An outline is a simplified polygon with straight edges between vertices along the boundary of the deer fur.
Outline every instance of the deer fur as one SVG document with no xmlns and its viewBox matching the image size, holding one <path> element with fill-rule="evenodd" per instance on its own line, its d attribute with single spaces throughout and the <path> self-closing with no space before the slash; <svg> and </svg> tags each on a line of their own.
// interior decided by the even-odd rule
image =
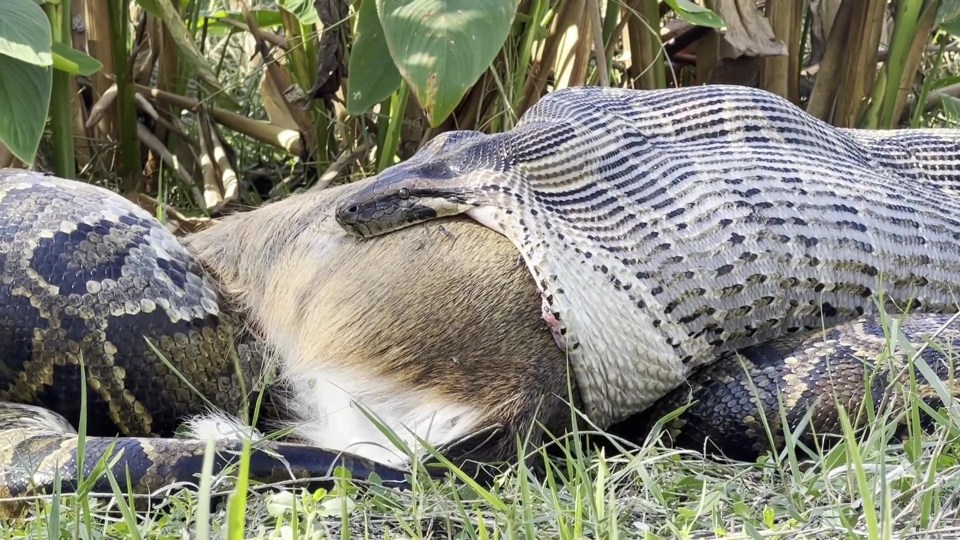
<svg viewBox="0 0 960 540">
<path fill-rule="evenodd" d="M 446 456 L 462 465 L 516 459 L 516 440 L 540 444 L 545 429 L 557 433 L 570 423 L 571 406 L 581 405 L 568 373 L 567 360 L 541 317 L 541 298 L 515 247 L 505 238 L 466 218 L 436 221 L 366 241 L 348 237 L 334 221 L 332 209 L 356 184 L 296 195 L 249 212 L 229 216 L 209 228 L 184 239 L 188 247 L 219 281 L 227 298 L 249 319 L 255 333 L 275 349 L 296 421 L 295 433 L 306 441 L 332 449 L 340 449 L 391 464 L 405 463 L 410 457 L 392 446 L 363 413 L 365 407 L 416 450 L 419 438 L 443 450 Z"/>
</svg>

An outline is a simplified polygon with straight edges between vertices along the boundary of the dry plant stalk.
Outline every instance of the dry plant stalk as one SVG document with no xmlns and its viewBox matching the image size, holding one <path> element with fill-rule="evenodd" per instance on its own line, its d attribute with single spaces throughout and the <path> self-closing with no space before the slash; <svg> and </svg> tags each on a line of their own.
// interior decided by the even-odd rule
<svg viewBox="0 0 960 540">
<path fill-rule="evenodd" d="M 590 47 L 589 26 L 585 23 L 585 0 L 571 0 L 566 3 L 570 8 L 562 12 L 563 18 L 558 17 L 553 32 L 559 37 L 558 48 L 553 68 L 555 82 L 554 87 L 559 88 L 581 85 L 585 79 L 588 65 Z"/>
<path fill-rule="evenodd" d="M 155 42 L 157 47 L 158 56 L 157 61 L 157 86 L 162 90 L 170 92 L 177 92 L 177 80 L 179 65 L 179 53 L 173 37 L 165 24 L 161 24 L 156 30 Z M 158 125 L 155 130 L 156 137 L 166 144 L 170 144 L 169 133 L 165 125 Z M 165 104 L 159 103 L 160 110 L 165 117 L 173 118 L 174 110 Z"/>
<path fill-rule="evenodd" d="M 775 36 L 787 46 L 787 56 L 766 56 L 761 59 L 760 86 L 764 89 L 785 97 L 795 104 L 799 104 L 799 89 L 800 37 L 803 27 L 803 0 L 766 0 L 766 14 L 771 24 Z"/>
<path fill-rule="evenodd" d="M 864 100 L 873 87 L 877 66 L 876 57 L 883 28 L 886 0 L 864 0 L 857 3 L 848 31 L 851 35 L 848 45 L 852 48 L 845 52 L 853 54 L 848 57 L 849 66 L 841 85 L 836 113 L 833 119 L 834 124 L 841 127 L 855 127 L 862 111 Z"/>
<path fill-rule="evenodd" d="M 210 133 L 210 121 L 208 115 L 204 114 L 201 108 L 201 113 L 198 117 L 200 128 L 199 144 L 200 148 L 200 166 L 203 183 L 203 202 L 205 209 L 209 212 L 219 209 L 223 202 L 223 196 L 218 179 L 218 172 L 212 150 L 213 142 Z"/>
<path fill-rule="evenodd" d="M 301 135 L 306 143 L 305 149 L 312 154 L 316 149 L 315 130 L 313 122 L 305 111 L 289 98 L 288 90 L 296 87 L 291 76 L 273 57 L 248 7 L 244 3 L 242 11 L 247 24 L 256 42 L 256 48 L 267 69 L 267 76 L 271 78 L 274 85 L 280 90 L 289 113 L 298 125 Z"/>
<path fill-rule="evenodd" d="M 106 115 L 111 111 L 111 108 L 116 100 L 117 92 L 117 85 L 113 84 L 106 89 L 94 103 L 89 112 L 86 124 L 88 128 L 93 127 L 101 123 Z"/>
<path fill-rule="evenodd" d="M 855 127 L 861 111 L 864 99 L 875 77 L 877 52 L 883 24 L 883 17 L 886 4 L 885 0 L 863 0 L 857 2 L 845 1 L 840 6 L 829 35 L 826 48 L 807 108 L 808 113 L 840 127 Z"/>
<path fill-rule="evenodd" d="M 523 89 L 523 99 L 515 114 L 519 116 L 535 104 L 543 94 L 546 88 L 548 80 L 555 72 L 556 66 L 563 63 L 558 61 L 562 48 L 562 43 L 566 35 L 566 29 L 570 26 L 579 24 L 579 19 L 583 12 L 583 0 L 572 0 L 560 4 L 550 33 L 540 45 L 531 59 L 533 63 Z"/>
<path fill-rule="evenodd" d="M 158 156 L 165 165 L 175 172 L 180 179 L 184 186 L 189 187 L 192 195 L 196 201 L 203 200 L 202 195 L 196 187 L 190 175 L 177 161 L 172 154 L 161 141 L 141 123 L 137 122 L 137 136 L 140 142 Z"/>
<path fill-rule="evenodd" d="M 661 68 L 662 43 L 658 31 L 660 27 L 660 12 L 657 0 L 633 0 L 625 5 L 625 16 L 630 18 L 627 24 L 627 37 L 631 58 L 630 65 L 627 72 L 629 77 L 631 87 L 641 89 L 653 89 L 665 87 L 665 74 Z"/>
<path fill-rule="evenodd" d="M 264 110 L 271 124 L 282 128 L 294 130 L 299 128 L 296 120 L 290 112 L 288 104 L 281 91 L 276 85 L 273 78 L 269 77 L 262 77 L 260 81 L 259 90 Z"/>
<path fill-rule="evenodd" d="M 710 31 L 709 34 L 700 40 L 697 45 L 696 62 L 696 75 L 697 83 L 707 83 L 711 78 L 711 74 L 720 61 L 721 45 L 722 37 L 717 31 Z"/>
<path fill-rule="evenodd" d="M 297 156 L 301 155 L 303 147 L 303 141 L 302 134 L 298 131 L 279 128 L 270 124 L 215 107 L 208 107 L 208 112 L 217 122 L 226 127 L 266 144 L 285 151 L 292 155 Z M 197 100 L 137 84 L 137 91 L 164 103 L 186 110 L 196 110 L 202 105 Z"/>
<path fill-rule="evenodd" d="M 610 86 L 607 58 L 603 38 L 601 16 L 601 12 L 598 0 L 588 0 L 586 8 L 590 17 L 590 32 L 593 39 L 593 52 L 597 67 L 598 77 L 600 86 Z"/>
<path fill-rule="evenodd" d="M 112 55 L 110 29 L 110 19 L 107 1 L 87 0 L 84 4 L 85 9 L 84 18 L 87 25 L 87 53 L 100 61 L 104 67 L 91 77 L 95 98 L 102 97 L 114 83 L 109 76 L 115 72 L 115 63 Z M 118 141 L 119 137 L 118 129 L 120 124 L 118 107 L 110 107 L 109 113 L 102 116 L 95 126 L 95 135 L 98 140 L 105 140 Z"/>
<path fill-rule="evenodd" d="M 208 212 L 212 213 L 220 209 L 224 204 L 238 201 L 239 179 L 229 159 L 225 147 L 217 132 L 216 126 L 211 119 L 209 115 L 204 112 L 200 117 L 201 137 L 200 141 L 201 149 L 201 167 L 203 171 L 205 201 Z"/>
<path fill-rule="evenodd" d="M 74 147 L 75 158 L 78 171 L 82 171 L 89 167 L 95 153 L 92 141 L 92 130 L 86 128 L 86 119 L 87 111 L 83 100 L 79 99 L 81 87 L 77 77 L 71 77 L 71 83 L 73 96 L 71 100 Z M 71 39 L 73 48 L 80 51 L 87 51 L 87 32 L 83 17 L 85 9 L 85 0 L 75 0 L 70 4 L 72 25 Z"/>
</svg>

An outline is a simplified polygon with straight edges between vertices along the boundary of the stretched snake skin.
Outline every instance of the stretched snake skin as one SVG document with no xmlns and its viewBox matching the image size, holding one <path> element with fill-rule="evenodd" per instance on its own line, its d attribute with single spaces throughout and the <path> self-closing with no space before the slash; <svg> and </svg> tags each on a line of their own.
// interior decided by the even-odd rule
<svg viewBox="0 0 960 540">
<path fill-rule="evenodd" d="M 960 130 L 859 131 L 833 128 L 771 93 L 739 86 L 703 86 L 652 91 L 586 87 L 555 91 L 526 112 L 512 131 L 490 135 L 461 131 L 441 135 L 407 161 L 388 169 L 337 208 L 337 219 L 348 232 L 364 238 L 439 217 L 464 213 L 505 235 L 519 248 L 543 295 L 545 317 L 570 356 L 587 415 L 604 426 L 642 410 L 687 379 L 693 369 L 728 353 L 798 332 L 830 327 L 877 313 L 880 294 L 889 310 L 906 308 L 931 315 L 956 312 L 960 270 Z M 816 365 L 812 348 L 797 361 Z"/>
<path fill-rule="evenodd" d="M 80 423 L 81 361 L 87 377 L 86 434 L 83 475 L 88 475 L 103 457 L 118 459 L 111 470 L 122 487 L 128 470 L 136 493 L 149 493 L 177 481 L 198 482 L 206 441 L 168 438 L 186 418 L 206 412 L 209 406 L 237 415 L 256 397 L 254 386 L 262 368 L 255 355 L 240 353 L 253 347 L 237 314 L 225 308 L 215 284 L 172 234 L 145 211 L 106 189 L 20 170 L 0 170 L 0 455 L 0 499 L 51 489 L 56 472 L 67 490 L 78 482 L 78 437 L 74 428 Z M 250 466 L 253 481 L 331 478 L 332 467 L 342 464 L 362 479 L 374 471 L 388 482 L 402 482 L 404 473 L 352 456 L 296 444 L 258 441 Z M 217 442 L 216 472 L 235 462 L 242 443 L 224 440 Z M 92 489 L 110 493 L 106 477 L 102 475 Z"/>
</svg>

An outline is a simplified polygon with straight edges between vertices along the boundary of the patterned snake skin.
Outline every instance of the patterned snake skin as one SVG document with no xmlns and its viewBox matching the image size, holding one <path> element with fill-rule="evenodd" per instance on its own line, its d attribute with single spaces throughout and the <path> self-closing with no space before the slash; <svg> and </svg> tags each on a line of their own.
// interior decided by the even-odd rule
<svg viewBox="0 0 960 540">
<path fill-rule="evenodd" d="M 596 410 L 637 410 L 671 382 L 654 379 L 658 372 L 627 356 L 638 334 L 663 341 L 651 328 L 624 326 L 638 317 L 618 304 L 613 296 L 648 299 L 646 312 L 671 329 L 682 314 L 704 312 L 686 323 L 721 340 L 738 329 L 736 317 L 768 316 L 739 343 L 754 343 L 698 371 L 642 414 L 615 427 L 626 437 L 644 433 L 651 421 L 694 398 L 696 403 L 666 429 L 683 446 L 702 447 L 705 435 L 728 456 L 749 460 L 770 446 L 762 419 L 769 419 L 774 442 L 784 442 L 778 427 L 780 399 L 792 429 L 819 402 L 813 423 L 819 433 L 838 433 L 836 403 L 856 411 L 866 395 L 878 403 L 907 372 L 911 353 L 885 351 L 887 340 L 876 316 L 852 316 L 876 310 L 867 294 L 873 285 L 851 288 L 858 262 L 851 256 L 874 248 L 884 262 L 874 269 L 913 268 L 916 273 L 888 279 L 884 291 L 902 293 L 912 279 L 925 310 L 953 311 L 944 303 L 952 266 L 934 264 L 952 260 L 956 226 L 938 215 L 951 213 L 949 204 L 919 204 L 934 192 L 950 197 L 950 178 L 919 168 L 900 175 L 904 185 L 883 188 L 884 178 L 829 200 L 796 198 L 796 203 L 753 192 L 772 181 L 740 174 L 713 186 L 692 184 L 694 178 L 725 178 L 708 172 L 750 168 L 749 154 L 762 151 L 771 130 L 757 129 L 744 144 L 698 141 L 697 152 L 722 157 L 732 144 L 748 157 L 691 163 L 665 150 L 669 142 L 646 143 L 658 171 L 675 176 L 677 184 L 630 187 L 630 175 L 591 205 L 584 203 L 600 192 L 594 184 L 524 185 L 506 166 L 521 155 L 505 153 L 513 135 L 452 134 L 430 144 L 410 165 L 397 167 L 373 184 L 378 192 L 391 180 L 417 180 L 388 191 L 413 204 L 401 211 L 420 219 L 464 209 L 448 200 L 473 190 L 492 200 L 521 202 L 528 195 L 546 202 L 543 208 L 504 204 L 499 224 L 481 211 L 474 216 L 509 232 L 509 216 L 523 215 L 523 223 L 544 224 L 547 235 L 533 246 L 562 246 L 576 257 L 525 247 L 526 260 L 553 264 L 534 274 L 552 299 L 548 316 L 572 353 L 582 353 L 578 376 Z M 205 442 L 168 438 L 184 418 L 205 412 L 209 406 L 240 414 L 256 391 L 262 367 L 240 319 L 221 298 L 216 283 L 156 220 L 123 198 L 97 187 L 18 170 L 0 170 L 0 511 L 5 498 L 51 489 L 58 474 L 66 491 L 78 484 L 81 359 L 87 375 L 87 431 L 82 476 L 87 476 L 111 448 L 118 459 L 111 470 L 122 487 L 129 471 L 135 492 L 150 493 L 179 481 L 196 482 Z M 402 472 L 351 456 L 302 445 L 261 441 L 250 467 L 253 481 L 329 477 L 330 466 L 342 464 L 360 479 L 374 472 L 388 483 L 404 484 Z M 916 347 L 934 334 L 945 349 L 929 347 L 918 357 L 941 378 L 954 369 L 949 350 L 960 346 L 960 333 L 945 314 L 927 313 L 907 317 L 900 328 Z M 550 139 L 529 138 L 517 147 L 545 159 L 510 165 L 579 170 L 614 151 L 617 121 L 569 161 L 548 152 Z M 592 108 L 568 107 L 580 90 L 548 96 L 523 122 L 547 130 L 572 146 L 577 122 L 549 118 L 590 117 Z M 691 136 L 734 120 L 715 111 L 737 108 L 715 90 L 699 109 L 666 92 L 658 100 L 675 105 L 677 119 L 703 117 L 691 125 Z M 625 275 L 621 259 L 642 248 L 653 250 L 656 274 L 641 283 Z M 791 154 L 789 164 L 776 166 L 781 176 L 811 189 L 815 183 L 799 172 L 833 162 Z M 938 134 L 904 134 L 890 140 L 908 142 L 917 137 L 923 163 L 931 163 Z M 240 443 L 218 441 L 215 471 L 233 464 Z M 828 332 L 785 330 L 814 327 L 809 311 L 835 309 Z M 814 236 L 797 221 L 802 211 L 812 224 L 831 219 L 837 235 Z M 628 208 L 625 192 L 657 200 L 658 213 Z M 899 196 L 867 213 L 864 198 L 886 188 Z M 577 320 L 578 279 L 588 280 L 591 303 Z M 753 116 L 797 114 L 774 99 L 761 94 L 768 111 Z M 858 227 L 878 227 L 873 244 L 855 245 Z M 464 168 L 482 158 L 502 168 L 497 174 Z M 589 371 L 609 358 L 621 363 L 607 375 Z M 624 201 L 621 218 L 604 217 L 611 201 Z M 464 179 L 502 180 L 464 191 Z M 921 374 L 915 372 L 923 399 L 934 393 Z M 821 134 L 818 149 L 836 132 L 813 122 Z M 598 389 L 608 375 L 613 383 L 609 402 Z M 857 134 L 874 151 L 890 143 Z M 615 235 L 628 230 L 645 241 L 632 244 Z M 111 491 L 105 476 L 90 487 L 97 492 Z M 356 228 L 375 231 L 377 222 L 356 220 Z M 395 209 L 388 197 L 367 208 Z M 792 210 L 770 217 L 774 202 Z M 817 242 L 847 250 L 814 251 Z M 491 155 L 482 142 L 503 141 Z M 619 167 L 639 172 L 626 155 Z M 734 261 L 729 269 L 715 270 L 725 257 Z M 819 289 L 821 303 L 811 304 L 811 289 Z M 618 95 L 589 89 L 610 102 Z M 789 308 L 793 318 L 770 322 Z M 649 286 L 652 279 L 663 280 L 660 292 Z M 670 200 L 688 201 L 663 211 Z M 752 96 L 749 90 L 732 90 L 733 95 Z M 885 400 L 897 408 L 902 396 Z M 953 166 L 944 149 L 942 165 Z M 434 158 L 438 150 L 454 159 Z M 530 227 L 530 238 L 544 231 Z M 628 105 L 635 94 L 621 95 Z"/>
<path fill-rule="evenodd" d="M 881 292 L 889 310 L 910 308 L 930 315 L 956 312 L 960 264 L 960 130 L 910 130 L 879 132 L 837 129 L 810 116 L 783 99 L 760 90 L 732 85 L 649 91 L 589 87 L 560 90 L 545 97 L 508 132 L 490 135 L 460 131 L 439 136 L 409 160 L 388 169 L 339 207 L 336 219 L 352 234 L 368 237 L 442 216 L 465 213 L 507 236 L 519 248 L 544 297 L 544 315 L 570 356 L 588 416 L 606 426 L 645 408 L 689 377 L 692 370 L 730 352 L 794 333 L 860 320 L 847 330 L 870 327 L 869 319 L 857 319 L 877 312 Z M 817 367 L 813 344 L 797 359 L 801 366 Z"/>
<path fill-rule="evenodd" d="M 83 474 L 89 474 L 112 445 L 117 460 L 112 473 L 123 486 L 128 468 L 136 493 L 149 493 L 177 481 L 197 482 L 206 442 L 199 440 L 157 438 L 172 435 L 183 419 L 206 412 L 210 406 L 239 416 L 255 396 L 256 384 L 263 368 L 255 355 L 241 355 L 241 347 L 251 348 L 238 316 L 224 307 L 215 284 L 173 235 L 141 208 L 106 189 L 20 170 L 0 170 L 0 455 L 0 499 L 51 488 L 56 470 L 67 486 L 76 481 L 78 438 L 73 428 L 80 422 L 81 361 L 87 376 L 87 431 Z M 265 442 L 252 456 L 251 475 L 254 481 L 300 478 L 329 478 L 333 467 L 341 463 L 361 478 L 375 471 L 388 482 L 403 482 L 402 472 L 351 456 L 296 444 Z M 241 442 L 219 441 L 215 464 L 218 471 L 235 461 Z M 93 488 L 109 492 L 106 476 Z"/>
</svg>

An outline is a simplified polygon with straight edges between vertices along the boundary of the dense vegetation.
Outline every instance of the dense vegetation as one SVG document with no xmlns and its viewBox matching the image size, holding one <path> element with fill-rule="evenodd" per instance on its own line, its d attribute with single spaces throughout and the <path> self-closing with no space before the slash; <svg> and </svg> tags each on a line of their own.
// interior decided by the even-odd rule
<svg viewBox="0 0 960 540">
<path fill-rule="evenodd" d="M 485 0 L 482 5 L 470 0 L 293 0 L 254 3 L 237 0 L 56 0 L 7 0 L 0 7 L 0 143 L 0 167 L 23 162 L 67 176 L 107 181 L 146 206 L 156 207 L 158 198 L 169 215 L 213 216 L 236 203 L 250 205 L 288 193 L 293 188 L 372 174 L 411 153 L 427 138 L 448 129 L 505 130 L 546 91 L 570 85 L 597 84 L 649 88 L 720 82 L 758 86 L 785 96 L 817 116 L 841 126 L 886 127 L 943 123 L 957 110 L 960 79 L 950 73 L 957 52 L 954 32 L 960 29 L 960 3 L 956 0 L 809 0 L 768 0 L 762 9 L 745 0 L 706 0 L 706 7 L 688 0 Z"/>
</svg>

